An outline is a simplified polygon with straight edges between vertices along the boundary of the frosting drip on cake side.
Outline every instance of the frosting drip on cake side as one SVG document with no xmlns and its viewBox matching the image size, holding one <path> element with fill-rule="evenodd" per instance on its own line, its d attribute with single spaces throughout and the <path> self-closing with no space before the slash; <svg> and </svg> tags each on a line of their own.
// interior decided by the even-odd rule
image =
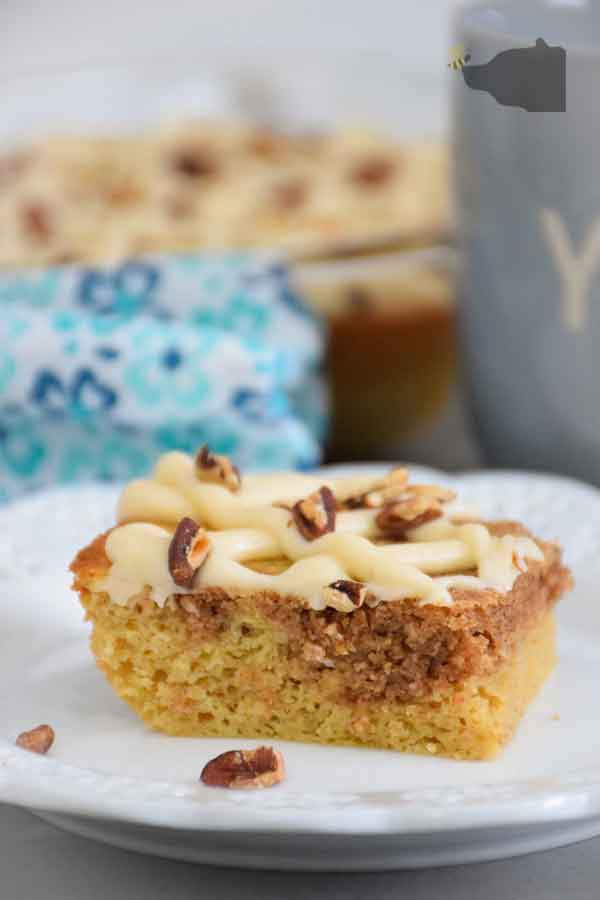
<svg viewBox="0 0 600 900">
<path fill-rule="evenodd" d="M 112 567 L 97 588 L 107 591 L 114 603 L 123 604 L 147 587 L 158 605 L 162 606 L 170 595 L 192 593 L 208 586 L 228 590 L 270 590 L 303 598 L 316 611 L 328 605 L 323 588 L 345 578 L 367 585 L 369 605 L 408 597 L 424 604 L 452 605 L 451 587 L 494 588 L 501 592 L 509 591 L 519 574 L 527 569 L 527 559 L 543 561 L 543 553 L 533 540 L 520 536 L 493 536 L 482 522 L 452 522 L 462 510 L 454 503 L 445 504 L 443 517 L 407 531 L 404 541 L 374 543 L 384 538 L 376 521 L 380 509 L 361 508 L 337 511 L 335 530 L 309 541 L 297 530 L 289 507 L 326 485 L 339 499 L 359 495 L 372 488 L 374 477 L 332 479 L 294 473 L 245 476 L 240 491 L 232 492 L 222 485 L 198 480 L 193 459 L 177 451 L 161 457 L 151 479 L 131 483 L 122 493 L 117 514 L 121 524 L 107 536 L 106 551 Z M 195 577 L 193 589 L 183 589 L 172 580 L 168 563 L 169 548 L 176 524 L 187 515 L 207 530 L 212 552 Z M 279 574 L 266 574 L 246 567 L 244 562 L 279 559 L 289 560 L 290 566 Z"/>
</svg>

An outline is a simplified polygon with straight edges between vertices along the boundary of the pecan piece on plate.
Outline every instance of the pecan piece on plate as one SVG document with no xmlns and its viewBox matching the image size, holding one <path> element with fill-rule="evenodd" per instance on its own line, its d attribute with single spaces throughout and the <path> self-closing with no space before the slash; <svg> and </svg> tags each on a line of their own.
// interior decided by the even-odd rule
<svg viewBox="0 0 600 900">
<path fill-rule="evenodd" d="M 50 750 L 55 738 L 54 730 L 48 724 L 42 724 L 30 730 L 19 734 L 15 742 L 17 746 L 25 750 L 42 755 L 46 754 Z"/>
<path fill-rule="evenodd" d="M 208 446 L 204 444 L 196 454 L 195 463 L 196 475 L 199 480 L 223 485 L 233 492 L 239 491 L 242 483 L 241 475 L 239 469 L 231 462 L 227 456 L 213 453 L 209 450 Z"/>
<path fill-rule="evenodd" d="M 173 580 L 178 586 L 188 589 L 192 588 L 196 574 L 206 560 L 210 552 L 210 542 L 204 530 L 190 517 L 184 517 L 179 522 L 169 546 L 168 557 L 169 571 Z"/>
<path fill-rule="evenodd" d="M 345 579 L 340 579 L 323 588 L 323 595 L 326 605 L 334 608 L 341 612 L 351 612 L 359 608 L 363 604 L 368 592 L 367 586 L 364 583 Z"/>
<path fill-rule="evenodd" d="M 336 512 L 336 501 L 331 489 L 323 485 L 319 490 L 294 504 L 291 511 L 295 523 L 299 531 L 305 539 L 311 541 L 335 530 Z"/>
<path fill-rule="evenodd" d="M 284 761 L 281 753 L 270 747 L 263 746 L 253 750 L 234 750 L 223 753 L 208 762 L 203 769 L 200 778 L 204 785 L 234 789 L 246 789 L 270 787 L 282 781 L 285 776 Z"/>
</svg>

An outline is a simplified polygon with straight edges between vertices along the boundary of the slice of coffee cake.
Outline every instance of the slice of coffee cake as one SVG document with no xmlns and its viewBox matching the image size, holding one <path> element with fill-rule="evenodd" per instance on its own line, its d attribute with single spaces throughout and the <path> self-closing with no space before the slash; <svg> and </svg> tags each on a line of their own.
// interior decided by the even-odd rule
<svg viewBox="0 0 600 900">
<path fill-rule="evenodd" d="M 327 743 L 354 744 L 471 759 L 493 758 L 510 738 L 525 710 L 555 663 L 553 605 L 571 582 L 558 546 L 535 539 L 519 523 L 479 521 L 460 507 L 453 492 L 441 486 L 410 484 L 408 471 L 398 468 L 385 477 L 333 478 L 289 473 L 243 477 L 227 459 L 202 448 L 195 460 L 178 452 L 160 458 L 152 479 L 130 483 L 121 496 L 117 526 L 80 552 L 72 565 L 76 589 L 93 627 L 91 643 L 97 662 L 120 697 L 151 727 L 171 735 L 263 737 Z"/>
</svg>

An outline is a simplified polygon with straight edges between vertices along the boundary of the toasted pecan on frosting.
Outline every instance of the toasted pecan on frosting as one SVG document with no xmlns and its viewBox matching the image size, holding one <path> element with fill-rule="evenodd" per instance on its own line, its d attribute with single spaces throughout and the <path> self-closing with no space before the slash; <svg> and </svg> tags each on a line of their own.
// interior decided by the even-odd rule
<svg viewBox="0 0 600 900">
<path fill-rule="evenodd" d="M 196 475 L 199 480 L 223 485 L 233 492 L 237 492 L 241 488 L 242 481 L 239 469 L 224 455 L 212 453 L 207 445 L 203 445 L 196 454 L 195 461 Z"/>
<path fill-rule="evenodd" d="M 210 542 L 204 530 L 200 528 L 194 520 L 185 516 L 178 524 L 169 546 L 168 557 L 169 571 L 174 582 L 179 586 L 186 589 L 192 588 L 196 574 L 208 557 L 210 550 Z"/>
<path fill-rule="evenodd" d="M 368 489 L 357 494 L 350 495 L 336 494 L 339 508 L 344 509 L 353 509 L 365 507 L 376 508 L 384 505 L 387 501 L 395 499 L 403 494 L 407 487 L 409 476 L 408 470 L 403 467 L 397 467 L 382 478 L 375 478 Z"/>
<path fill-rule="evenodd" d="M 408 531 L 442 516 L 441 506 L 435 501 L 428 500 L 428 498 L 412 497 L 405 500 L 393 501 L 386 504 L 376 518 L 376 523 L 378 527 L 387 538 L 401 539 Z"/>
<path fill-rule="evenodd" d="M 311 541 L 335 530 L 336 514 L 336 501 L 333 493 L 329 487 L 323 485 L 318 491 L 299 501 L 292 507 L 292 515 L 297 528 L 305 539 Z"/>
</svg>

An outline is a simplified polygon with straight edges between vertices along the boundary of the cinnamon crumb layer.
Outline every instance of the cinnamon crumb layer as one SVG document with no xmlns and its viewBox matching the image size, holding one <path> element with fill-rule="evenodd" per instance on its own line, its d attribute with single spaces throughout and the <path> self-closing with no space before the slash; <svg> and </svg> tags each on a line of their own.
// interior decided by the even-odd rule
<svg viewBox="0 0 600 900">
<path fill-rule="evenodd" d="M 382 699 L 348 702 L 345 697 L 346 674 L 336 668 L 323 667 L 316 678 L 308 677 L 308 661 L 292 655 L 286 633 L 259 614 L 235 604 L 229 617 L 219 597 L 203 622 L 194 623 L 194 617 L 140 599 L 128 607 L 112 604 L 105 595 L 82 591 L 82 602 L 93 625 L 91 645 L 99 666 L 121 699 L 130 705 L 148 727 L 173 736 L 259 738 L 367 746 L 464 759 L 492 759 L 513 735 L 523 713 L 555 663 L 554 624 L 552 612 L 542 616 L 495 672 L 435 689 L 426 697 L 408 701 Z"/>
<path fill-rule="evenodd" d="M 503 594 L 492 589 L 476 590 L 452 587 L 452 606 L 421 606 L 404 599 L 357 610 L 348 615 L 329 608 L 320 612 L 308 609 L 302 599 L 267 591 L 235 592 L 209 588 L 191 594 L 173 596 L 159 616 L 164 627 L 175 622 L 184 645 L 198 648 L 222 638 L 233 629 L 239 629 L 244 617 L 262 621 L 273 629 L 285 650 L 286 663 L 304 683 L 311 684 L 338 703 L 357 704 L 374 701 L 405 702 L 421 699 L 475 677 L 484 677 L 500 669 L 523 640 L 571 584 L 571 575 L 561 562 L 561 551 L 556 545 L 537 541 L 544 554 L 544 562 L 532 562 L 527 570 L 517 578 L 511 591 Z M 102 535 L 78 554 L 73 564 L 76 588 L 87 598 L 111 565 L 105 552 L 106 535 Z M 525 528 L 511 521 L 487 524 L 493 535 L 511 534 L 529 536 Z M 146 593 L 133 598 L 124 614 L 135 621 L 136 611 L 147 616 L 150 602 Z M 242 629 L 238 635 L 242 649 L 245 637 Z"/>
</svg>

